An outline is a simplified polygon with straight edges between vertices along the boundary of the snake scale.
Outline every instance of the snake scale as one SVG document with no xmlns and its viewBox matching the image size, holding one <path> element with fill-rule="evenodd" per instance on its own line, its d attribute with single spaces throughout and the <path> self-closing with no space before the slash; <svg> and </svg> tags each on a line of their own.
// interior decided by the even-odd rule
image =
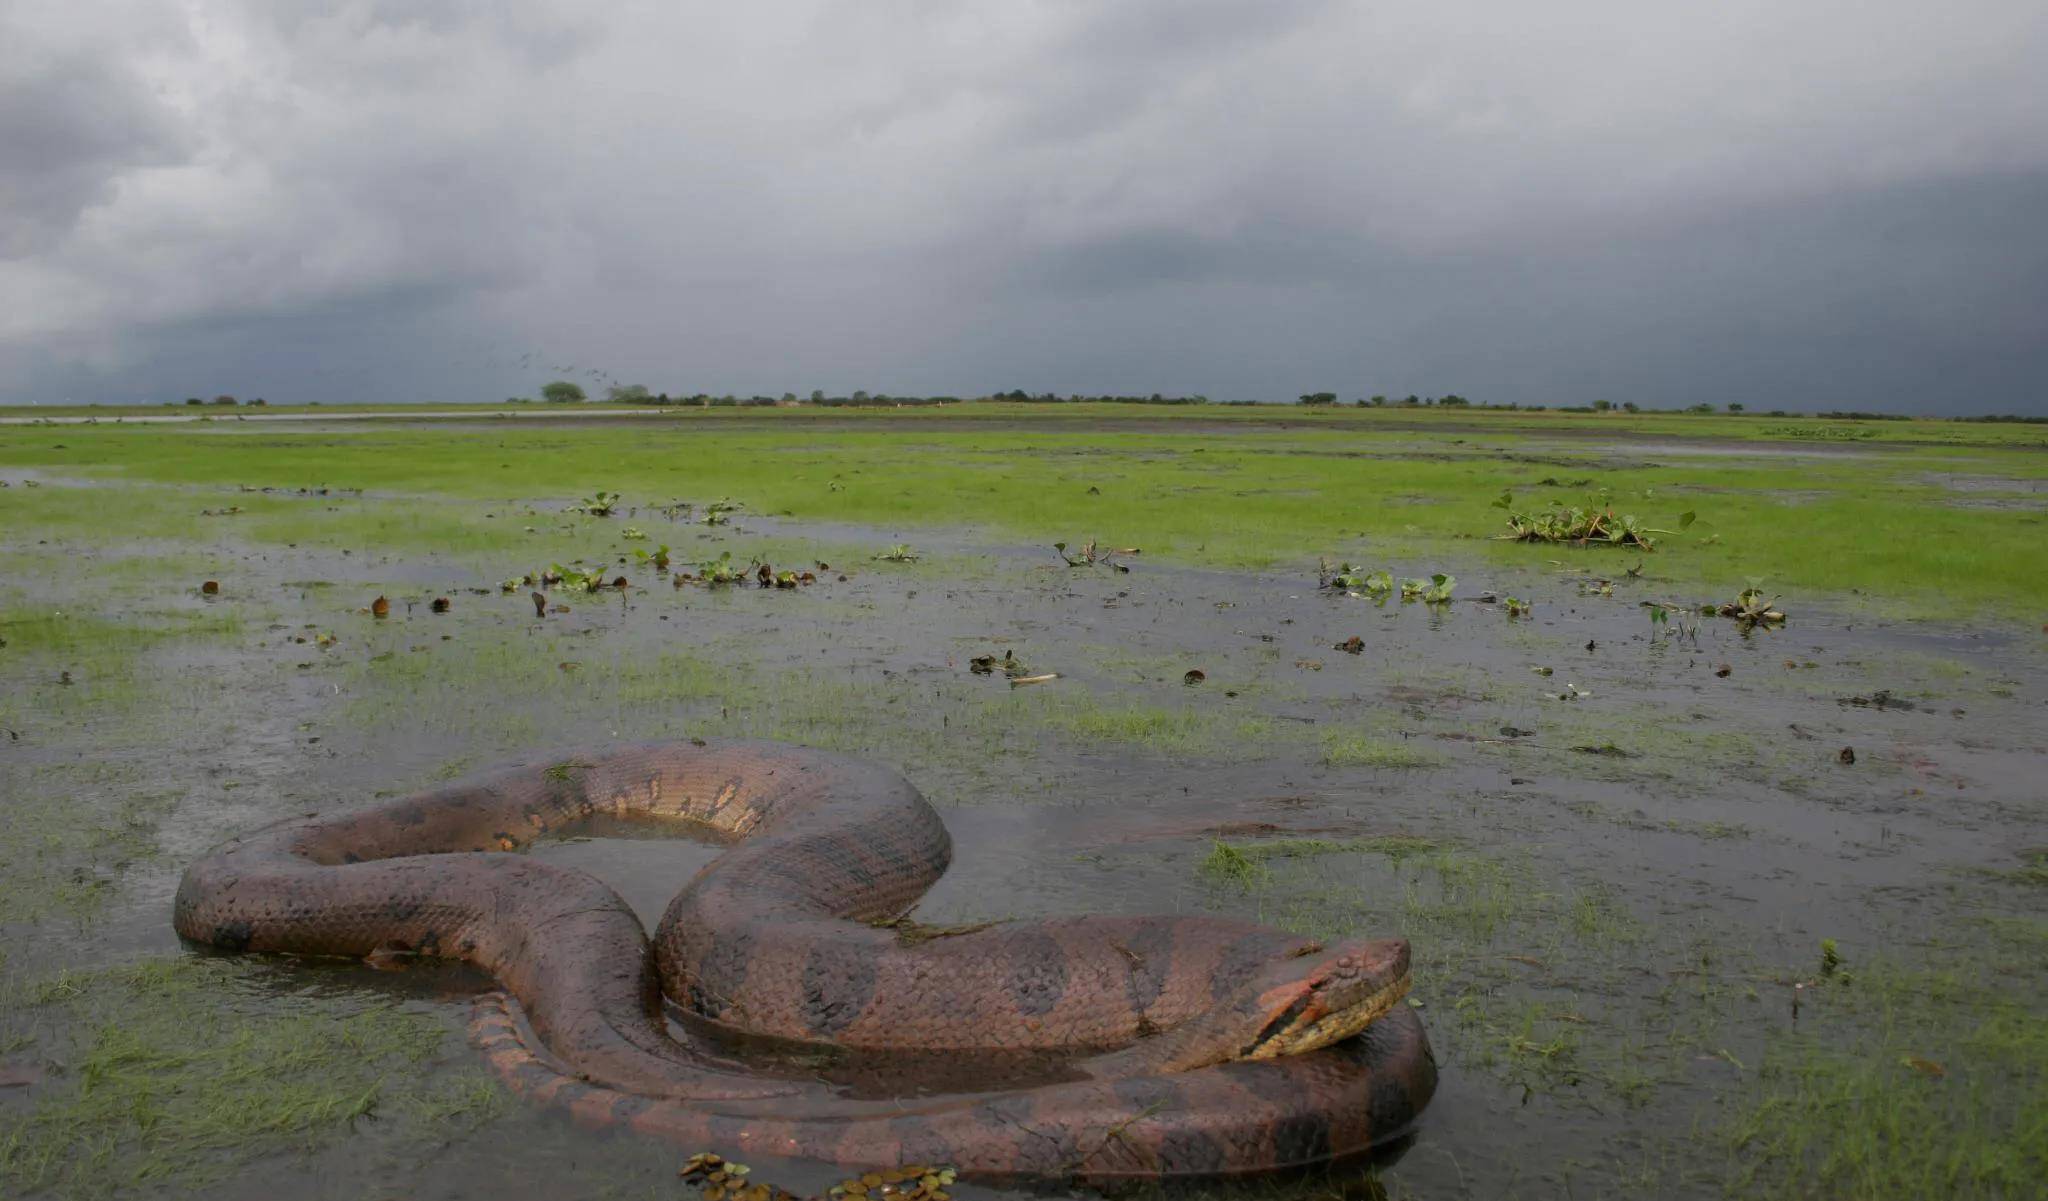
<svg viewBox="0 0 2048 1201">
<path fill-rule="evenodd" d="M 900 774 L 864 760 L 779 743 L 694 740 L 614 746 L 524 763 L 338 816 L 301 816 L 230 841 L 189 866 L 176 896 L 174 925 L 185 938 L 222 949 L 358 957 L 397 953 L 465 960 L 492 974 L 503 990 L 479 1002 L 471 1033 L 513 1090 L 589 1122 L 616 1124 L 695 1148 L 811 1159 L 865 1169 L 942 1162 L 985 1177 L 1081 1182 L 1168 1176 L 1228 1176 L 1313 1164 L 1365 1151 L 1409 1129 L 1435 1089 L 1435 1067 L 1421 1023 L 1400 999 L 1408 986 L 1408 945 L 1392 938 L 1326 947 L 1264 926 L 1203 916 L 1072 917 L 933 931 L 901 920 L 950 863 L 951 842 L 936 812 Z M 668 1007 L 698 1031 L 879 1054 L 1060 1055 L 1066 1065 L 1056 1078 L 929 1096 L 864 1097 L 814 1077 L 750 1067 L 670 1031 Z M 624 900 L 596 878 L 515 853 L 595 816 L 670 823 L 729 846 L 673 899 L 651 941 Z"/>
</svg>

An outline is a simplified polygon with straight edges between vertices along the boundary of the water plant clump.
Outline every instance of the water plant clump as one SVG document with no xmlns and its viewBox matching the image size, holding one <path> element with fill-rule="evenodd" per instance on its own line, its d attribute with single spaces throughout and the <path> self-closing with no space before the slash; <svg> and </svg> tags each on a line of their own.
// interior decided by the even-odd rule
<svg viewBox="0 0 2048 1201">
<path fill-rule="evenodd" d="M 1761 626 L 1773 626 L 1783 624 L 1787 615 L 1777 607 L 1777 598 L 1765 596 L 1761 588 L 1762 578 L 1751 577 L 1749 584 L 1734 600 L 1715 606 L 1702 606 L 1702 613 L 1710 615 L 1719 615 L 1736 620 L 1745 630 Z"/>
<path fill-rule="evenodd" d="M 1332 566 L 1327 559 L 1319 560 L 1318 583 L 1319 588 L 1383 598 L 1393 591 L 1395 584 L 1392 575 L 1383 569 L 1369 572 L 1345 562 Z"/>
<path fill-rule="evenodd" d="M 999 659 L 994 653 L 972 657 L 969 662 L 970 671 L 978 675 L 988 675 L 1000 671 L 1009 679 L 1021 678 L 1032 674 L 1017 656 L 1013 648 L 1007 648 Z"/>
<path fill-rule="evenodd" d="M 1068 543 L 1063 541 L 1053 544 L 1055 550 L 1068 567 L 1105 567 L 1120 573 L 1128 573 L 1130 568 L 1119 560 L 1120 556 L 1141 554 L 1139 547 L 1130 547 L 1118 549 L 1100 546 L 1097 540 L 1092 538 L 1074 553 L 1068 553 Z"/>
<path fill-rule="evenodd" d="M 1418 578 L 1405 579 L 1400 582 L 1400 596 L 1403 603 L 1418 600 L 1431 605 L 1448 604 L 1453 598 L 1452 593 L 1456 577 L 1444 573 L 1436 573 L 1426 580 Z"/>
<path fill-rule="evenodd" d="M 584 513 L 596 517 L 607 517 L 615 513 L 621 499 L 620 493 L 600 490 L 568 507 L 568 511 Z"/>
<path fill-rule="evenodd" d="M 624 576 L 608 576 L 607 569 L 601 565 L 586 566 L 580 559 L 569 565 L 554 564 L 540 577 L 542 587 L 558 585 L 572 591 L 595 593 L 607 588 L 625 588 L 628 582 Z"/>
<path fill-rule="evenodd" d="M 1676 531 L 1649 527 L 1633 514 L 1619 514 L 1614 510 L 1611 493 L 1604 489 L 1585 505 L 1568 505 L 1553 499 L 1545 510 L 1517 511 L 1512 493 L 1504 490 L 1491 506 L 1506 511 L 1508 532 L 1498 536 L 1502 540 L 1612 546 L 1630 546 L 1646 551 L 1654 551 L 1655 536 L 1669 535 L 1688 529 L 1697 518 L 1692 510 L 1680 515 Z"/>
<path fill-rule="evenodd" d="M 676 588 L 691 583 L 713 586 L 721 586 L 745 582 L 759 564 L 751 560 L 743 565 L 736 563 L 730 551 L 723 551 L 717 559 L 706 560 L 696 564 L 694 571 L 679 572 L 672 578 Z"/>
<path fill-rule="evenodd" d="M 672 584 L 678 588 L 691 584 L 715 587 L 746 584 L 751 578 L 759 587 L 789 590 L 816 583 L 817 575 L 811 570 L 785 570 L 778 572 L 770 564 L 751 558 L 743 564 L 734 559 L 730 551 L 723 551 L 717 559 L 705 560 L 695 565 L 695 569 L 678 572 L 672 578 Z"/>
<path fill-rule="evenodd" d="M 914 549 L 907 544 L 896 544 L 873 556 L 874 560 L 879 561 L 903 563 L 914 562 L 921 557 Z"/>
</svg>

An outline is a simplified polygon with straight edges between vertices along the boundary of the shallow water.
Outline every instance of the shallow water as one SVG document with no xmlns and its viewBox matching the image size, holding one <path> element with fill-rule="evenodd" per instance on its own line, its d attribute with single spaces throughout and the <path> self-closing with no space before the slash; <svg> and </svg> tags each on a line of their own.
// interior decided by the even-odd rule
<svg viewBox="0 0 2048 1201">
<path fill-rule="evenodd" d="M 1643 601 L 1676 599 L 1653 580 L 1616 579 L 1604 595 L 1587 572 L 1502 574 L 1460 564 L 1460 601 L 1437 608 L 1317 592 L 1312 580 L 1166 568 L 1136 559 L 1130 574 L 1061 567 L 1043 552 L 924 532 L 928 552 L 974 557 L 961 573 L 845 559 L 846 546 L 891 542 L 889 531 L 742 518 L 734 528 L 660 530 L 678 547 L 744 551 L 749 537 L 817 538 L 818 556 L 856 565 L 798 591 L 649 587 L 566 602 L 549 616 L 432 556 L 365 561 L 314 548 L 253 548 L 233 565 L 230 604 L 249 613 L 238 636 L 163 644 L 129 665 L 152 689 L 125 702 L 86 669 L 60 687 L 40 663 L 4 678 L 23 715 L 0 763 L 9 791 L 81 778 L 80 811 L 119 804 L 141 779 L 171 799 L 147 834 L 158 853 L 108 868 L 111 898 L 91 921 L 39 920 L 5 928 L 10 976 L 182 953 L 167 924 L 178 869 L 223 836 L 295 813 L 345 808 L 549 746 L 704 733 L 761 733 L 854 749 L 897 765 L 940 805 L 956 841 L 955 865 L 915 912 L 925 922 L 965 922 L 1084 912 L 1204 912 L 1256 918 L 1323 936 L 1407 933 L 1417 944 L 1416 996 L 1438 1051 L 1443 1086 L 1411 1145 L 1377 1170 L 1393 1191 L 1426 1196 L 1721 1194 L 1725 1153 L 1710 1135 L 1776 1040 L 1798 1029 L 1791 1001 L 1827 938 L 1858 960 L 1970 937 L 1975 919 L 2033 913 L 2039 894 L 1999 882 L 2023 848 L 2048 844 L 2040 736 L 2048 675 L 2038 643 L 1989 632 L 1795 610 L 1785 629 L 1751 631 L 1700 616 L 1695 640 L 1651 626 Z M 313 1152 L 280 1151 L 234 1165 L 215 1197 L 676 1195 L 679 1152 L 512 1106 L 483 1125 L 422 1148 L 398 1118 L 367 1122 Z M 463 970 L 273 962 L 222 1002 L 236 1013 L 286 1012 L 328 997 L 396 998 L 447 1028 L 433 1073 L 474 1069 L 459 1032 L 481 979 Z M 534 852 L 607 879 L 648 923 L 716 848 L 610 829 Z M 0 1118 L 68 1086 L 66 1029 L 42 1019 L 11 1057 L 50 1069 L 38 1083 L 0 1090 Z M 1219 839 L 1241 848 L 1278 847 L 1251 882 L 1201 869 Z M 841 1064 L 849 1087 L 930 1089 L 917 1065 Z M 1025 688 L 969 671 L 973 656 L 1009 651 L 1054 682 Z M 757 1172 L 800 1190 L 834 1178 L 820 1165 L 757 1165 Z M 1485 588 L 1535 603 L 1526 621 L 1476 598 Z M 396 602 L 387 621 L 355 611 L 381 590 Z M 1594 571 L 1621 568 L 1588 552 L 1569 559 Z M 455 595 L 452 613 L 427 611 L 438 589 Z M 292 640 L 322 630 L 339 635 L 332 648 Z M 132 603 L 207 608 L 184 595 Z"/>
</svg>

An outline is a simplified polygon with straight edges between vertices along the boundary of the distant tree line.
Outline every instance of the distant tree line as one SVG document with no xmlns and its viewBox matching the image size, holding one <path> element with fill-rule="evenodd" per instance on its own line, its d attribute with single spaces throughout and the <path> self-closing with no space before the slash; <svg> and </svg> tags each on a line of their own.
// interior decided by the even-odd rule
<svg viewBox="0 0 2048 1201">
<path fill-rule="evenodd" d="M 1020 388 L 967 397 L 947 395 L 907 396 L 857 390 L 848 395 L 831 395 L 816 389 L 803 398 L 790 391 L 778 396 L 655 392 L 646 385 L 609 386 L 603 399 L 609 403 L 657 406 L 724 407 L 816 406 L 857 408 L 934 406 L 963 403 L 1171 405 L 1176 406 L 1221 405 L 1235 407 L 1263 404 L 1255 400 L 1211 400 L 1207 395 L 1145 395 L 1028 393 Z M 1412 394 L 1396 398 L 1381 393 L 1352 400 L 1354 407 L 1454 408 L 1486 411 L 1695 415 L 1744 414 L 1747 406 L 1737 401 L 1718 407 L 1703 402 L 1677 409 L 1646 408 L 1636 402 L 1599 399 L 1583 405 L 1560 405 L 1477 402 L 1455 392 L 1436 396 Z M 541 398 L 548 403 L 581 403 L 590 399 L 583 388 L 571 381 L 556 380 L 542 387 Z M 1900 421 L 1917 419 L 1909 415 L 1832 410 L 1811 415 L 1817 419 L 1851 421 Z M 1344 403 L 1334 390 L 1299 394 L 1298 406 L 1334 408 Z M 1998 415 L 1949 418 L 1957 421 L 2048 424 L 2048 417 Z M 1756 415 L 1778 418 L 1806 415 L 1779 409 Z M 534 403 L 530 397 L 509 397 L 507 403 Z M 220 397 L 212 403 L 234 404 L 233 397 Z M 187 404 L 207 403 L 193 397 Z"/>
</svg>

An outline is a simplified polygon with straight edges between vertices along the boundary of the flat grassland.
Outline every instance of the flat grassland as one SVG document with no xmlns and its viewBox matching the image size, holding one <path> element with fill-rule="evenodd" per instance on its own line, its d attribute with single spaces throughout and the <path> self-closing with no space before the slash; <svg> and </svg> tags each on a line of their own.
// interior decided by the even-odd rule
<svg viewBox="0 0 2048 1201">
<path fill-rule="evenodd" d="M 490 408 L 486 419 L 322 410 L 319 420 L 116 421 L 0 426 L 0 972 L 0 1194 L 270 1196 L 315 1172 L 340 1195 L 673 1194 L 676 1151 L 592 1135 L 508 1101 L 461 1040 L 469 973 L 201 957 L 177 947 L 166 907 L 183 862 L 238 829 L 407 791 L 537 749 L 621 738 L 743 733 L 855 750 L 899 765 L 945 809 L 959 856 L 918 916 L 934 922 L 1164 908 L 1248 916 L 1322 936 L 1405 932 L 1445 1084 L 1411 1146 L 1365 1168 L 1393 1196 L 2039 1195 L 2048 1164 L 2048 826 L 2040 713 L 2048 695 L 2048 431 L 2038 426 L 1714 416 L 982 404 L 911 410 L 673 409 L 646 416 Z M 540 851 L 600 873 L 649 913 L 713 850 L 606 836 Z M 1634 515 L 1653 548 L 1503 541 L 1506 517 L 1559 505 Z M 1453 576 L 1446 603 L 1319 585 L 1318 560 L 1403 579 Z M 721 561 L 813 574 L 793 589 L 670 582 Z M 1788 620 L 1752 627 L 1710 611 L 1757 581 Z M 1008 656 L 1051 682 L 1016 688 L 971 661 Z M 568 577 L 537 618 L 525 581 L 555 565 Z M 1238 1189 L 1262 1196 L 1328 1192 L 1321 1178 Z M 830 1176 L 778 1164 L 775 1180 L 808 1188 Z M 631 586 L 576 592 L 578 574 Z"/>
</svg>

